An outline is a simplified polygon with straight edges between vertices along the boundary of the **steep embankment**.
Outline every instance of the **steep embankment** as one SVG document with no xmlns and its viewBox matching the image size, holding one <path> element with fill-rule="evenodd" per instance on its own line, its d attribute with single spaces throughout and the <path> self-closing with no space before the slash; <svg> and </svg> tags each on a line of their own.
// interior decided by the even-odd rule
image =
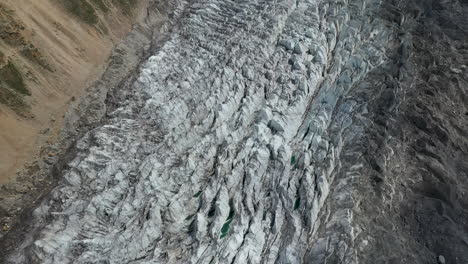
<svg viewBox="0 0 468 264">
<path fill-rule="evenodd" d="M 9 261 L 16 263 L 316 263 L 338 264 L 375 263 L 466 263 L 468 239 L 466 192 L 468 188 L 467 105 L 467 1 L 327 0 L 230 1 L 216 0 L 179 2 L 172 16 L 179 21 L 158 43 L 136 73 L 122 86 L 111 91 L 107 99 L 107 114 L 95 128 L 81 137 L 69 153 L 67 165 L 55 171 L 62 181 L 35 210 L 33 223 L 21 243 L 10 248 Z"/>
<path fill-rule="evenodd" d="M 14 178 L 17 170 L 22 168 L 26 162 L 39 155 L 56 155 L 40 147 L 56 140 L 63 121 L 63 115 L 70 104 L 82 95 L 85 89 L 102 74 L 105 63 L 113 47 L 130 29 L 147 1 L 55 0 L 5 0 L 0 3 L 0 169 L 0 184 L 6 183 L 10 177 Z"/>
</svg>

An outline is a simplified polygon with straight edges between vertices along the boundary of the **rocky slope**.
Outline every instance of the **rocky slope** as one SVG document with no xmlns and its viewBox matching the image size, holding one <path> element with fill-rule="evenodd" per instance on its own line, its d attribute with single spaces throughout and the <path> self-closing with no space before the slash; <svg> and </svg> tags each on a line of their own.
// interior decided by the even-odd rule
<svg viewBox="0 0 468 264">
<path fill-rule="evenodd" d="M 468 205 L 465 198 L 468 186 L 467 93 L 468 28 L 466 16 L 468 5 L 466 1 L 321 0 L 235 1 L 204 0 L 174 2 L 171 30 L 157 42 L 148 59 L 141 64 L 139 72 L 122 87 L 112 90 L 107 99 L 107 113 L 98 126 L 84 135 L 70 153 L 71 160 L 60 173 L 62 181 L 33 213 L 34 221 L 29 234 L 8 254 L 8 262 L 16 263 L 468 263 Z"/>
<path fill-rule="evenodd" d="M 0 185 L 14 181 L 16 172 L 36 156 L 50 154 L 41 147 L 57 140 L 63 120 L 62 116 L 70 105 L 84 94 L 86 88 L 99 78 L 112 49 L 130 30 L 132 25 L 139 19 L 148 1 L 119 0 L 2 0 L 0 4 Z M 132 7 L 127 6 L 131 1 Z"/>
</svg>

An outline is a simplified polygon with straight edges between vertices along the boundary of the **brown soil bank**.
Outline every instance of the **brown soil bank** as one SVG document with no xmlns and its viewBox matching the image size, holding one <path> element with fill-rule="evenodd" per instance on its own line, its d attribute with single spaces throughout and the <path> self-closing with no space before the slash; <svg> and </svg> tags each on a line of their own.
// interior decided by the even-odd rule
<svg viewBox="0 0 468 264">
<path fill-rule="evenodd" d="M 16 174 L 31 158 L 41 154 L 40 145 L 55 141 L 62 123 L 62 117 L 70 102 L 81 96 L 85 88 L 99 77 L 112 49 L 129 31 L 148 1 L 144 0 L 3 0 L 0 4 L 0 185 L 13 180 Z M 41 153 L 49 156 L 56 153 Z"/>
</svg>

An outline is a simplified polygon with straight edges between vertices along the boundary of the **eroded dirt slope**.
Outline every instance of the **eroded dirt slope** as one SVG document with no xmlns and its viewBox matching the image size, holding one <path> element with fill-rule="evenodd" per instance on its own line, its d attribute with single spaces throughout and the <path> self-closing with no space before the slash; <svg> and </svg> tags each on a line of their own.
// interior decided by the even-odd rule
<svg viewBox="0 0 468 264">
<path fill-rule="evenodd" d="M 147 1 L 131 1 L 132 7 L 128 1 L 93 1 L 77 0 L 70 1 L 54 0 L 5 0 L 0 3 L 0 94 L 0 184 L 8 182 L 9 178 L 14 179 L 17 170 L 38 155 L 55 155 L 40 148 L 50 142 L 55 141 L 62 123 L 62 117 L 67 108 L 74 100 L 82 95 L 85 88 L 98 78 L 103 71 L 103 67 L 114 45 L 130 30 L 131 26 Z M 83 4 L 72 6 L 67 5 L 75 3 L 88 3 L 91 9 L 84 13 L 77 13 L 72 10 L 83 10 Z M 17 74 L 13 76 L 11 72 L 5 72 L 13 67 Z M 128 3 L 129 7 L 123 7 L 116 2 Z M 105 6 L 100 6 L 98 2 Z"/>
</svg>

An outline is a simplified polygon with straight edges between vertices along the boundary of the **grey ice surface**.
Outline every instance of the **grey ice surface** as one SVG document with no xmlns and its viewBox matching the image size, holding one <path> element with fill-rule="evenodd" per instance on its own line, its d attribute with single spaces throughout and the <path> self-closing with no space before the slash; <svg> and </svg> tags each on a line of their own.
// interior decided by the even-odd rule
<svg viewBox="0 0 468 264">
<path fill-rule="evenodd" d="M 105 122 L 79 140 L 75 157 L 63 173 L 63 181 L 34 212 L 36 224 L 33 234 L 9 259 L 14 263 L 283 263 L 436 263 L 439 255 L 444 255 L 448 263 L 464 263 L 468 251 L 447 252 L 442 246 L 420 245 L 412 233 L 412 220 L 398 222 L 402 215 L 397 209 L 413 189 L 405 186 L 419 186 L 420 179 L 403 176 L 411 170 L 431 172 L 409 162 L 415 155 L 408 154 L 405 132 L 417 129 L 434 131 L 444 143 L 444 133 L 451 139 L 443 146 L 459 145 L 457 169 L 463 174 L 467 151 L 462 134 L 418 119 L 419 112 L 409 110 L 411 94 L 423 69 L 416 67 L 419 52 L 414 43 L 429 34 L 414 35 L 421 16 L 428 16 L 425 1 L 411 5 L 405 2 L 378 0 L 251 0 L 247 1 L 199 0 L 178 3 L 177 22 L 164 41 L 142 65 L 135 81 L 120 91 L 117 102 Z M 464 52 L 445 78 L 459 78 L 467 57 Z M 449 214 L 449 218 L 460 225 L 459 239 L 468 245 L 466 221 Z M 466 10 L 466 3 L 446 0 L 454 9 Z M 466 107 L 462 100 L 451 94 L 447 99 Z M 453 187 L 449 193 L 456 196 L 464 190 Z M 426 68 L 433 63 L 423 61 Z"/>
</svg>

